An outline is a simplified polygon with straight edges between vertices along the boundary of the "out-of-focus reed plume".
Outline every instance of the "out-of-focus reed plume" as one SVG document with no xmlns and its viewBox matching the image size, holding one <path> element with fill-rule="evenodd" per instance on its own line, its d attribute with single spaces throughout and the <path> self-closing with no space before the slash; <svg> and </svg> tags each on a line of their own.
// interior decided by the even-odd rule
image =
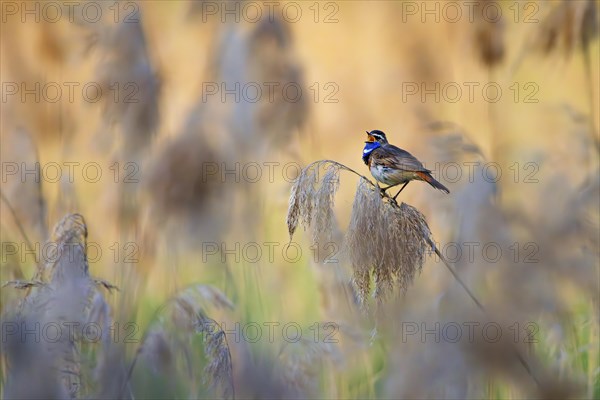
<svg viewBox="0 0 600 400">
<path fill-rule="evenodd" d="M 191 240 L 195 237 L 206 235 L 214 239 L 219 238 L 222 231 L 228 226 L 229 214 L 228 210 L 232 200 L 230 191 L 226 191 L 231 186 L 222 180 L 222 166 L 224 161 L 212 147 L 204 137 L 205 133 L 202 128 L 193 129 L 190 125 L 190 129 L 173 138 L 160 143 L 152 157 L 148 159 L 144 181 L 144 191 L 147 195 L 151 205 L 148 217 L 149 230 L 156 224 L 167 223 L 167 228 L 173 228 L 181 239 Z"/>
<path fill-rule="evenodd" d="M 498 10 L 497 14 L 493 17 L 487 15 L 488 12 L 479 11 L 474 13 L 475 19 L 473 23 L 473 39 L 475 48 L 482 63 L 489 68 L 493 67 L 501 63 L 505 56 L 504 30 L 505 32 L 504 22 L 502 15 L 502 10 L 497 2 L 493 0 L 486 0 L 477 5 L 480 10 L 487 10 L 491 8 Z M 489 4 L 495 7 L 485 7 Z"/>
<path fill-rule="evenodd" d="M 597 174 L 592 174 L 589 179 L 591 183 L 583 189 L 571 188 L 562 196 L 551 196 L 553 185 L 549 185 L 543 188 L 540 194 L 545 200 L 547 209 L 561 209 L 572 210 L 568 213 L 557 213 L 549 216 L 543 212 L 529 216 L 526 220 L 526 226 L 531 236 L 536 238 L 535 242 L 539 247 L 539 251 L 535 253 L 535 258 L 538 262 L 529 267 L 533 275 L 545 273 L 553 286 L 562 287 L 569 285 L 585 293 L 598 305 L 600 285 L 598 281 L 590 278 L 598 273 L 598 262 L 600 255 L 598 248 L 600 224 L 600 214 L 597 205 L 600 200 L 600 187 Z M 555 309 L 568 311 L 568 305 L 564 300 L 555 297 Z M 557 176 L 551 182 L 560 182 L 563 178 Z M 551 303 L 547 299 L 546 304 Z"/>
<path fill-rule="evenodd" d="M 217 88 L 217 95 L 205 96 L 202 106 L 204 115 L 210 115 L 222 132 L 217 135 L 211 134 L 213 140 L 218 139 L 221 150 L 220 157 L 224 162 L 233 161 L 228 167 L 243 168 L 250 162 L 277 162 L 286 153 L 299 160 L 296 150 L 298 133 L 308 118 L 307 93 L 301 65 L 296 56 L 290 26 L 279 14 L 273 14 L 254 23 L 245 22 L 221 24 L 220 39 L 212 55 L 207 82 Z M 234 218 L 250 229 L 259 229 L 264 207 L 265 199 L 262 194 L 263 186 L 242 178 L 229 192 L 227 197 L 234 200 L 236 214 Z M 243 6 L 243 2 L 235 2 L 235 6 Z"/>
<path fill-rule="evenodd" d="M 60 359 L 48 350 L 47 345 L 44 341 L 36 340 L 23 341 L 17 328 L 17 334 L 7 334 L 8 330 L 2 332 L 2 356 L 6 373 L 4 378 L 3 397 L 8 398 L 21 399 L 44 398 L 57 398 L 65 399 L 73 396 L 61 381 L 57 372 L 61 367 Z M 7 318 L 2 318 L 2 327 L 32 327 L 39 323 L 38 315 L 33 315 L 28 318 L 19 317 Z"/>
<path fill-rule="evenodd" d="M 597 108 L 594 91 L 596 78 L 593 71 L 592 42 L 599 37 L 600 26 L 597 0 L 584 0 L 576 1 L 562 0 L 558 2 L 549 2 L 549 11 L 535 24 L 530 24 L 533 30 L 517 55 L 511 67 L 511 75 L 515 74 L 529 54 L 534 50 L 533 54 L 541 54 L 547 57 L 555 55 L 562 55 L 564 60 L 571 60 L 574 52 L 579 48 L 583 55 L 583 66 L 585 70 L 585 87 L 589 109 L 589 116 L 587 120 L 589 127 L 589 134 L 595 146 L 595 152 L 600 151 L 600 138 L 595 123 L 597 116 Z"/>
<path fill-rule="evenodd" d="M 176 375 L 172 374 L 180 367 L 189 374 L 188 396 L 197 397 L 199 390 L 203 384 L 213 395 L 226 399 L 235 397 L 231 354 L 225 333 L 219 324 L 207 315 L 206 308 L 210 303 L 213 307 L 232 309 L 234 304 L 218 289 L 205 285 L 194 285 L 173 296 L 161 311 L 167 318 L 160 317 L 149 329 L 142 342 L 137 355 L 130 367 L 129 374 L 130 378 L 138 358 L 144 359 L 153 373 L 176 379 Z M 199 335 L 203 337 L 203 346 L 204 362 L 199 355 L 193 339 Z M 204 364 L 203 369 L 197 369 L 200 364 Z"/>
<path fill-rule="evenodd" d="M 58 245 L 51 247 L 51 251 L 48 257 L 51 261 L 47 263 L 41 264 L 36 274 L 36 278 L 45 281 L 52 281 L 73 275 L 74 271 L 65 271 L 64 268 L 70 268 L 72 266 L 54 262 L 62 257 L 62 253 L 68 247 L 73 247 L 75 253 L 70 254 L 71 258 L 77 257 L 77 267 L 84 276 L 89 275 L 86 253 L 87 239 L 88 234 L 87 227 L 83 218 L 80 214 L 71 214 L 66 216 L 55 225 L 50 240 Z"/>
<path fill-rule="evenodd" d="M 491 179 L 482 179 L 483 171 L 482 166 L 488 162 L 480 147 L 474 142 L 464 128 L 454 123 L 443 121 L 430 122 L 427 127 L 433 135 L 429 142 L 434 155 L 432 159 L 439 160 L 436 169 L 443 173 L 452 174 L 453 186 L 457 188 L 455 197 L 456 201 L 449 201 L 444 204 L 449 225 L 459 227 L 452 232 L 464 239 L 477 239 L 478 232 L 473 227 L 479 223 L 479 216 L 486 216 L 485 212 L 473 215 L 472 210 L 484 209 L 493 202 L 499 191 L 498 184 Z"/>
<path fill-rule="evenodd" d="M 303 393 L 289 383 L 285 376 L 285 372 L 281 361 L 274 356 L 263 352 L 255 357 L 248 357 L 244 358 L 239 377 L 236 381 L 236 393 L 239 398 L 272 398 L 285 399 L 304 398 Z"/>
<path fill-rule="evenodd" d="M 26 385 L 13 385 L 11 381 L 7 382 L 12 397 L 23 397 L 30 391 L 47 390 L 54 394 L 59 389 L 73 398 L 78 397 L 90 389 L 91 382 L 86 381 L 92 374 L 81 350 L 89 332 L 83 331 L 83 327 L 90 323 L 106 327 L 109 312 L 107 304 L 97 286 L 96 281 L 90 277 L 87 259 L 87 227 L 82 216 L 78 214 L 69 214 L 56 224 L 50 241 L 52 245 L 45 259 L 41 261 L 33 281 L 40 284 L 30 285 L 18 311 L 8 310 L 3 317 L 3 321 L 23 320 L 45 328 L 29 339 L 21 333 L 21 341 L 17 347 L 21 347 L 25 355 L 35 357 L 24 362 L 8 359 L 7 364 L 16 368 L 36 364 L 35 358 L 50 360 L 55 366 L 42 373 L 39 384 L 46 387 L 33 389 Z M 110 335 L 109 330 L 100 331 L 100 343 L 106 344 L 110 341 L 103 335 Z M 8 375 L 17 377 L 28 374 L 22 370 L 11 370 Z M 51 325 L 56 326 L 57 336 L 52 338 L 46 328 Z M 63 328 L 68 325 L 72 326 L 67 334 Z M 34 354 L 29 353 L 32 349 L 36 350 Z M 8 357 L 15 354 L 9 351 Z M 18 330 L 27 328 L 20 326 Z"/>
<path fill-rule="evenodd" d="M 480 148 L 471 138 L 467 133 L 464 128 L 454 123 L 446 121 L 430 121 L 427 125 L 428 130 L 434 135 L 431 140 L 432 146 L 436 153 L 435 159 L 440 161 L 440 163 L 471 161 L 480 161 L 484 159 L 484 154 Z"/>
<path fill-rule="evenodd" d="M 109 306 L 98 287 L 113 288 L 110 284 L 90 277 L 86 253 L 87 227 L 82 216 L 78 214 L 69 214 L 56 224 L 51 239 L 52 246 L 47 258 L 40 266 L 33 280 L 28 282 L 8 282 L 12 287 L 28 290 L 18 311 L 11 310 L 3 315 L 2 321 L 18 328 L 16 332 L 8 331 L 8 337 L 17 333 L 19 338 L 27 338 L 18 329 L 24 329 L 22 322 L 43 325 L 53 324 L 59 327 L 69 323 L 73 327 L 66 336 L 62 331 L 57 341 L 43 335 L 41 343 L 38 336 L 32 336 L 32 340 L 5 338 L 10 347 L 4 354 L 9 378 L 5 386 L 9 397 L 21 398 L 38 393 L 60 393 L 56 396 L 75 398 L 88 395 L 110 398 L 119 397 L 131 398 L 132 375 L 138 356 L 157 364 L 151 364 L 155 373 L 163 374 L 175 366 L 174 354 L 181 354 L 186 361 L 185 370 L 193 372 L 202 359 L 195 356 L 196 351 L 192 340 L 194 336 L 204 335 L 204 368 L 190 376 L 190 395 L 197 396 L 201 381 L 209 391 L 222 398 L 234 398 L 234 393 L 231 355 L 225 334 L 217 322 L 210 318 L 205 311 L 209 306 L 230 310 L 234 308 L 232 302 L 218 289 L 204 285 L 195 285 L 177 294 L 164 306 L 170 311 L 166 320 L 162 317 L 164 310 L 157 310 L 158 319 L 145 335 L 136 357 L 126 366 L 120 341 L 114 341 L 124 332 L 115 332 Z M 21 379 L 28 374 L 23 369 L 36 362 L 45 367 L 35 385 L 24 385 Z M 83 350 L 89 346 L 96 350 L 91 353 Z M 92 326 L 93 332 L 83 329 Z"/>
<path fill-rule="evenodd" d="M 429 310 L 416 313 L 408 308 L 416 305 L 412 304 L 397 310 L 402 328 L 417 326 L 421 329 L 429 328 L 428 334 L 423 336 L 421 332 L 415 335 L 404 331 L 391 330 L 384 334 L 403 336 L 402 342 L 391 348 L 390 358 L 393 365 L 392 371 L 399 371 L 389 375 L 385 383 L 385 395 L 394 398 L 483 398 L 490 395 L 502 397 L 502 394 L 494 393 L 494 385 L 505 385 L 513 396 L 549 399 L 560 398 L 574 398 L 582 395 L 581 386 L 577 379 L 570 377 L 558 377 L 555 369 L 543 367 L 542 357 L 534 354 L 527 354 L 527 339 L 516 342 L 513 335 L 502 334 L 495 337 L 480 334 L 478 328 L 484 326 L 505 327 L 515 323 L 496 319 L 490 320 L 465 311 L 462 316 L 448 319 L 441 315 L 436 315 Z M 469 335 L 454 335 L 454 328 L 441 330 L 440 326 L 470 326 L 475 327 Z M 517 355 L 517 350 L 528 364 L 534 366 L 535 370 L 528 372 Z M 385 327 L 389 329 L 392 324 L 388 322 Z"/>
<path fill-rule="evenodd" d="M 535 49 L 546 54 L 550 54 L 556 51 L 560 52 L 566 57 L 570 57 L 577 46 L 581 46 L 582 50 L 586 52 L 590 43 L 598 34 L 598 14 L 596 2 L 592 0 L 573 1 L 563 0 L 560 4 L 554 7 L 542 21 L 536 34 L 533 43 Z"/>
<path fill-rule="evenodd" d="M 470 29 L 472 29 L 472 38 L 477 56 L 486 68 L 489 82 L 495 82 L 498 80 L 497 73 L 499 65 L 504 61 L 506 52 L 504 34 L 505 36 L 505 23 L 500 3 L 493 0 L 485 0 L 478 4 L 479 11 L 475 13 L 475 21 L 469 24 Z M 489 157 L 495 161 L 499 161 L 503 153 L 501 149 L 503 145 L 500 141 L 503 138 L 498 129 L 500 117 L 497 105 L 492 102 L 487 102 L 488 111 L 489 141 Z"/>
<path fill-rule="evenodd" d="M 301 66 L 294 54 L 292 36 L 289 25 L 277 17 L 271 21 L 265 19 L 251 34 L 248 42 L 250 58 L 249 72 L 252 77 L 260 82 L 278 82 L 282 89 L 274 91 L 274 99 L 265 99 L 260 103 L 257 111 L 256 120 L 258 127 L 263 135 L 267 136 L 278 147 L 285 147 L 295 130 L 301 129 L 307 117 L 308 107 L 308 91 L 305 85 Z M 290 86 L 294 90 L 287 90 Z"/>
<path fill-rule="evenodd" d="M 226 26 L 215 60 L 213 74 L 216 82 L 220 83 L 230 90 L 236 88 L 237 96 L 231 108 L 232 115 L 229 126 L 234 142 L 238 147 L 240 157 L 255 153 L 264 157 L 268 148 L 277 148 L 289 150 L 288 144 L 293 138 L 293 134 L 299 130 L 305 122 L 308 114 L 307 89 L 305 85 L 301 66 L 295 56 L 290 27 L 276 14 L 274 17 L 263 18 L 255 24 L 238 24 Z"/>
<path fill-rule="evenodd" d="M 53 24 L 43 19 L 40 26 L 39 38 L 39 51 L 43 60 L 43 64 L 47 67 L 53 67 L 60 66 L 60 64 L 64 62 L 69 53 L 69 47 L 63 38 L 60 33 L 60 29 Z"/>
<path fill-rule="evenodd" d="M 236 393 L 237 398 L 279 398 L 283 399 L 314 398 L 318 397 L 323 384 L 322 373 L 335 374 L 334 369 L 340 357 L 339 350 L 336 344 L 324 343 L 322 337 L 309 340 L 302 339 L 293 343 L 287 341 L 283 343 L 275 353 L 268 348 L 262 348 L 260 352 L 255 355 L 246 353 L 238 361 L 237 367 L 238 371 L 235 377 Z"/>
<path fill-rule="evenodd" d="M 298 396 L 304 398 L 313 398 L 318 397 L 320 376 L 325 368 L 332 368 L 331 364 L 339 361 L 340 355 L 336 345 L 332 343 L 326 343 L 321 337 L 316 340 L 310 340 L 304 339 L 294 343 L 285 343 L 279 353 L 278 360 L 281 364 L 282 378 L 291 393 L 297 393 Z"/>
<path fill-rule="evenodd" d="M 589 114 L 587 119 L 589 127 L 589 134 L 594 145 L 595 157 L 600 151 L 600 139 L 597 126 L 595 122 L 597 117 L 597 107 L 594 93 L 595 77 L 592 65 L 592 56 L 590 52 L 591 44 L 598 37 L 600 30 L 600 26 L 597 0 L 587 0 L 575 1 L 563 0 L 551 10 L 539 24 L 535 24 L 537 29 L 533 34 L 533 39 L 528 42 L 530 47 L 546 56 L 558 53 L 563 55 L 564 59 L 570 59 L 574 51 L 579 48 L 582 52 L 584 57 L 583 63 L 585 68 Z M 528 48 L 523 48 L 513 68 L 518 68 L 524 58 Z M 594 166 L 590 164 L 592 171 Z"/>
<path fill-rule="evenodd" d="M 103 123 L 97 134 L 102 137 L 113 131 L 112 142 L 116 141 L 119 145 L 119 159 L 137 161 L 143 150 L 147 148 L 158 129 L 159 121 L 159 112 L 160 80 L 157 70 L 150 57 L 146 36 L 143 29 L 141 13 L 137 7 L 135 13 L 131 13 L 117 23 L 110 21 L 96 24 L 82 23 L 95 37 L 94 47 L 99 59 L 96 69 L 96 76 L 104 93 L 110 93 L 110 96 L 103 96 L 104 110 Z M 123 3 L 115 3 L 111 7 L 123 7 Z M 107 15 L 111 14 L 106 10 Z"/>
</svg>

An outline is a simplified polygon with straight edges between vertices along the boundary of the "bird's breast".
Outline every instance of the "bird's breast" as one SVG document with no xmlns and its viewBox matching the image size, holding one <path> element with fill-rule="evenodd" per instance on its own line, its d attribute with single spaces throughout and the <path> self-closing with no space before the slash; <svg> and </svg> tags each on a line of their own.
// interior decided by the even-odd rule
<svg viewBox="0 0 600 400">
<path fill-rule="evenodd" d="M 370 171 L 373 177 L 378 181 L 388 185 L 393 185 L 407 182 L 414 179 L 418 179 L 414 171 L 401 170 L 389 167 L 379 164 L 375 163 L 371 163 L 370 167 Z"/>
</svg>

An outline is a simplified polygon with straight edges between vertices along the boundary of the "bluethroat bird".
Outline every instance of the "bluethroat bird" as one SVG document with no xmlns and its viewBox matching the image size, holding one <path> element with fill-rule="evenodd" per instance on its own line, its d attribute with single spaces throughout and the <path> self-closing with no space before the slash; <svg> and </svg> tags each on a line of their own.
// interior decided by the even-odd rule
<svg viewBox="0 0 600 400">
<path fill-rule="evenodd" d="M 385 133 L 379 130 L 373 130 L 370 132 L 367 131 L 368 139 L 363 150 L 363 154 L 362 159 L 369 168 L 372 175 L 377 181 L 389 185 L 388 187 L 381 189 L 384 192 L 389 189 L 398 185 L 403 184 L 401 188 L 393 198 L 394 200 L 406 186 L 410 181 L 415 180 L 425 181 L 433 187 L 446 193 L 450 193 L 447 188 L 431 176 L 431 171 L 425 168 L 421 162 L 408 152 L 393 145 L 388 143 Z"/>
</svg>

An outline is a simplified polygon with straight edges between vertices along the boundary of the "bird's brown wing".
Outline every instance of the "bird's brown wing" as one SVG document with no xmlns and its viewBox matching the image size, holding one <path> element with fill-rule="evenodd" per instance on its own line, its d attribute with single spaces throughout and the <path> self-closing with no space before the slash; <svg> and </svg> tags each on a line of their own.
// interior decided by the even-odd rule
<svg viewBox="0 0 600 400">
<path fill-rule="evenodd" d="M 408 152 L 395 146 L 387 144 L 381 147 L 372 152 L 371 157 L 371 163 L 377 165 L 381 165 L 385 167 L 397 170 L 413 171 L 417 172 L 432 172 L 425 168 L 421 162 Z"/>
</svg>

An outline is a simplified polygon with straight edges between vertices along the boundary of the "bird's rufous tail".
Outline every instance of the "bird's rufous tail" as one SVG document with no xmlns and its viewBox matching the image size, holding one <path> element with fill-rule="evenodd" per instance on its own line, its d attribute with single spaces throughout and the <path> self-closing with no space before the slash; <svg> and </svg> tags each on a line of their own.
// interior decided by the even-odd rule
<svg viewBox="0 0 600 400">
<path fill-rule="evenodd" d="M 442 184 L 432 177 L 429 173 L 425 172 L 417 172 L 417 173 L 422 179 L 423 180 L 430 184 L 431 186 L 448 194 L 450 193 L 449 189 L 448 189 Z"/>
</svg>

